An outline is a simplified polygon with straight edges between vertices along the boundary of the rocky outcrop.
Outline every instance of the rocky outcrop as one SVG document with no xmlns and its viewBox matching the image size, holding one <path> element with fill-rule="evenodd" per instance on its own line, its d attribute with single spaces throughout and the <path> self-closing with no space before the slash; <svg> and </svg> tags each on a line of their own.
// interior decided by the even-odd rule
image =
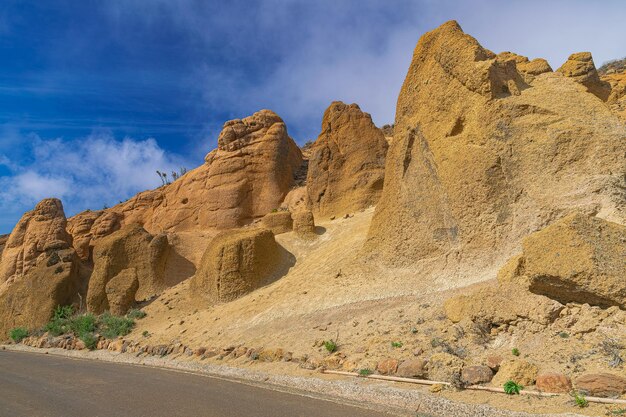
<svg viewBox="0 0 626 417">
<path fill-rule="evenodd" d="M 444 303 L 445 314 L 451 321 L 456 323 L 466 319 L 485 322 L 493 326 L 498 326 L 510 323 L 521 318 L 545 325 L 554 321 L 564 307 L 559 303 L 546 297 L 529 293 L 522 287 L 512 284 L 502 284 L 495 286 L 491 285 L 487 287 L 478 289 L 468 294 L 464 294 L 449 298 Z"/>
<path fill-rule="evenodd" d="M 535 383 L 538 373 L 538 368 L 536 365 L 524 360 L 517 359 L 515 360 L 508 360 L 501 363 L 499 370 L 495 375 L 492 381 L 492 385 L 500 387 L 507 381 L 511 380 L 523 386 L 531 385 Z"/>
<path fill-rule="evenodd" d="M 289 232 L 293 230 L 293 222 L 290 211 L 276 211 L 268 214 L 262 218 L 262 223 L 264 227 L 272 231 L 273 234 L 276 235 Z"/>
<path fill-rule="evenodd" d="M 93 261 L 92 256 L 93 247 L 95 243 L 99 238 L 107 236 L 120 229 L 123 216 L 117 212 L 108 210 L 96 211 L 87 210 L 76 215 L 68 220 L 67 230 L 73 236 L 74 246 L 79 257 L 83 260 L 88 260 Z"/>
<path fill-rule="evenodd" d="M 129 300 L 136 301 L 144 301 L 162 292 L 167 286 L 164 272 L 169 247 L 165 234 L 154 237 L 137 224 L 131 224 L 110 235 L 99 240 L 94 249 L 94 268 L 89 283 L 87 294 L 87 306 L 89 311 L 99 314 L 107 310 L 116 310 L 117 314 L 122 314 L 130 307 Z M 133 284 L 136 279 L 137 285 Z"/>
<path fill-rule="evenodd" d="M 302 237 L 311 237 L 315 235 L 315 220 L 312 211 L 308 210 L 302 210 L 296 212 L 292 214 L 293 220 L 293 229 L 296 234 Z"/>
<path fill-rule="evenodd" d="M 523 242 L 523 254 L 515 260 L 517 266 L 511 274 L 510 281 L 524 283 L 533 293 L 547 296 L 564 304 L 569 302 L 586 303 L 603 307 L 618 306 L 626 310 L 626 227 L 594 217 L 580 214 L 570 214 L 544 229 L 528 236 Z"/>
<path fill-rule="evenodd" d="M 172 183 L 153 190 L 140 193 L 125 202 L 108 209 L 99 217 L 92 213 L 82 213 L 70 221 L 77 240 L 81 257 L 86 257 L 88 247 L 93 246 L 99 237 L 105 232 L 111 233 L 121 226 L 136 223 L 141 224 L 150 234 L 207 229 L 225 229 L 241 226 L 265 215 L 278 207 L 295 183 L 294 179 L 303 162 L 300 150 L 288 134 L 286 126 L 282 119 L 270 110 L 261 110 L 251 116 L 226 122 L 218 140 L 218 147 L 207 155 L 203 165 L 187 173 Z M 86 227 L 93 219 L 93 227 Z"/>
<path fill-rule="evenodd" d="M 590 52 L 581 52 L 570 55 L 569 59 L 556 71 L 570 78 L 586 87 L 588 91 L 595 95 L 603 101 L 607 101 L 611 91 L 611 87 L 609 83 L 600 79 L 594 64 L 592 56 Z"/>
<path fill-rule="evenodd" d="M 549 64 L 545 59 L 539 58 L 533 59 L 531 62 L 527 57 L 506 51 L 508 52 L 503 52 L 497 55 L 497 59 L 504 61 L 511 60 L 515 62 L 517 69 L 527 83 L 531 83 L 534 80 L 535 76 L 548 72 L 552 72 L 552 69 Z"/>
<path fill-rule="evenodd" d="M 20 326 L 33 329 L 46 323 L 57 306 L 70 304 L 77 299 L 80 286 L 78 258 L 71 246 L 72 242 L 70 235 L 66 232 L 66 219 L 61 202 L 56 199 L 47 199 L 40 202 L 34 209 L 23 216 L 8 238 L 0 263 L 0 338 L 4 338 L 11 328 Z"/>
<path fill-rule="evenodd" d="M 388 146 L 383 132 L 374 125 L 369 114 L 362 112 L 358 105 L 354 104 L 347 105 L 341 102 L 333 102 L 325 111 L 322 122 L 322 131 L 312 147 L 307 178 L 307 188 L 309 201 L 313 212 L 317 216 L 329 217 L 335 215 L 342 215 L 374 205 L 378 202 L 383 186 L 385 158 Z"/>
<path fill-rule="evenodd" d="M 387 156 L 384 188 L 369 230 L 364 252 L 388 264 L 399 266 L 420 263 L 421 268 L 431 268 L 432 273 L 440 274 L 443 268 L 449 278 L 478 280 L 493 277 L 493 265 L 500 265 L 518 250 L 523 237 L 546 226 L 574 209 L 623 224 L 626 220 L 626 168 L 623 157 L 626 151 L 626 127 L 604 104 L 571 79 L 552 72 L 541 73 L 528 83 L 517 68 L 515 60 L 499 58 L 461 30 L 457 22 L 449 22 L 420 38 L 397 103 L 394 137 Z"/>
<path fill-rule="evenodd" d="M 62 203 L 57 199 L 46 199 L 38 203 L 34 210 L 25 213 L 17 224 L 7 240 L 3 252 L 0 267 L 0 284 L 24 275 L 37 264 L 41 256 L 56 250 L 66 249 L 72 246 L 71 236 L 66 231 L 66 225 L 67 221 L 64 213 Z"/>
<path fill-rule="evenodd" d="M 215 237 L 208 245 L 197 272 L 191 280 L 192 293 L 197 294 L 213 303 L 232 301 L 267 283 L 279 270 L 283 260 L 281 249 L 275 240 L 272 231 L 265 229 L 244 229 L 224 232 Z"/>
<path fill-rule="evenodd" d="M 612 111 L 621 117 L 626 121 L 626 59 L 622 59 L 607 64 L 598 71 L 600 75 L 601 80 L 608 83 L 611 87 L 611 91 L 607 101 Z"/>
<path fill-rule="evenodd" d="M 2 258 L 2 253 L 4 249 L 7 239 L 8 241 L 9 235 L 7 234 L 5 235 L 0 235 L 0 262 Z"/>
</svg>

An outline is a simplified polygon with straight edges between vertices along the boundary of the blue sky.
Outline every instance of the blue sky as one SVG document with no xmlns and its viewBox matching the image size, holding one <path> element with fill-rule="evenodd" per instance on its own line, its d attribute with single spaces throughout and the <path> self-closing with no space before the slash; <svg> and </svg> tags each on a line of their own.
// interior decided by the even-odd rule
<svg viewBox="0 0 626 417">
<path fill-rule="evenodd" d="M 160 182 L 154 171 L 198 166 L 207 152 L 214 148 L 221 125 L 228 119 L 243 117 L 263 108 L 270 108 L 286 119 L 290 134 L 300 143 L 317 136 L 323 111 L 332 100 L 356 102 L 380 125 L 393 122 L 396 98 L 419 35 L 448 20 L 456 18 L 465 30 L 494 52 L 509 50 L 532 57 L 545 57 L 555 69 L 573 52 L 591 50 L 597 64 L 626 55 L 626 3 L 619 0 L 598 2 L 581 1 L 321 0 L 212 1 L 158 0 L 53 0 L 23 1 L 3 0 L 0 4 L 0 231 L 8 234 L 21 215 L 43 197 L 61 197 L 68 215 L 117 203 L 139 191 L 157 186 Z"/>
</svg>

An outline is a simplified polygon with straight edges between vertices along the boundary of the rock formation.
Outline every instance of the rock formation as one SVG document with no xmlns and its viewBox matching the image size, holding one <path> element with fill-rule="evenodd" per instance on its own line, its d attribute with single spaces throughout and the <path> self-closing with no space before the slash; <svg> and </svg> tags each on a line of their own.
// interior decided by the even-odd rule
<svg viewBox="0 0 626 417">
<path fill-rule="evenodd" d="M 45 324 L 51 316 L 55 307 L 72 303 L 76 299 L 80 287 L 78 258 L 72 247 L 71 237 L 66 231 L 66 219 L 61 202 L 56 199 L 47 199 L 40 202 L 32 211 L 25 213 L 7 240 L 0 263 L 0 334 L 3 338 L 11 328 L 20 326 L 32 329 Z"/>
<path fill-rule="evenodd" d="M 371 206 L 376 204 L 382 191 L 384 173 L 385 157 L 388 145 L 383 132 L 374 125 L 369 114 L 362 112 L 357 104 L 347 105 L 341 102 L 333 102 L 324 113 L 321 133 L 312 147 L 307 178 L 307 191 L 312 210 L 316 216 L 329 217 L 335 215 L 342 215 Z"/>
<path fill-rule="evenodd" d="M 431 262 L 458 278 L 469 277 L 476 280 L 492 276 L 492 267 L 500 264 L 518 250 L 523 237 L 546 226 L 574 209 L 623 224 L 626 219 L 625 173 L 626 127 L 603 103 L 570 78 L 551 72 L 540 73 L 531 80 L 522 76 L 515 59 L 500 57 L 485 49 L 472 37 L 464 33 L 456 22 L 449 22 L 420 38 L 397 103 L 394 137 L 387 156 L 384 188 L 369 231 L 364 251 L 393 266 Z"/>
<path fill-rule="evenodd" d="M 545 59 L 539 58 L 533 59 L 531 62 L 527 57 L 506 51 L 508 52 L 503 52 L 497 55 L 497 58 L 502 61 L 513 60 L 515 63 L 517 69 L 527 83 L 532 82 L 537 75 L 553 71 L 549 64 Z"/>
<path fill-rule="evenodd" d="M 250 292 L 264 284 L 278 271 L 283 260 L 280 247 L 275 241 L 273 233 L 266 229 L 244 229 L 224 232 L 217 236 L 210 242 L 202 259 L 201 264 L 191 282 L 192 293 L 200 295 L 211 302 L 226 302 L 234 300 Z"/>
<path fill-rule="evenodd" d="M 71 229 L 75 236 L 81 257 L 85 259 L 89 247 L 94 245 L 98 238 L 117 230 L 121 226 L 133 223 L 141 224 L 149 233 L 156 234 L 166 231 L 179 231 L 213 229 L 226 229 L 243 225 L 278 208 L 295 182 L 295 177 L 303 162 L 300 150 L 288 135 L 286 125 L 279 116 L 269 110 L 261 110 L 251 116 L 226 122 L 218 140 L 218 148 L 208 154 L 203 165 L 187 173 L 172 183 L 156 189 L 140 193 L 125 202 L 104 211 L 82 213 L 70 220 Z"/>
<path fill-rule="evenodd" d="M 295 233 L 302 237 L 311 237 L 315 235 L 315 222 L 313 213 L 309 210 L 303 210 L 293 213 L 293 229 Z"/>
<path fill-rule="evenodd" d="M 586 87 L 588 91 L 595 95 L 603 101 L 607 100 L 611 91 L 611 87 L 609 83 L 600 79 L 594 64 L 591 53 L 587 52 L 573 53 L 568 59 L 557 71 L 565 76 L 570 78 Z"/>
<path fill-rule="evenodd" d="M 564 304 L 569 302 L 586 303 L 603 307 L 618 306 L 626 310 L 626 227 L 597 218 L 578 214 L 570 214 L 542 230 L 532 234 L 523 240 L 523 255 L 514 258 L 513 264 L 517 264 L 510 280 L 526 284 L 531 292 L 547 296 Z"/>
<path fill-rule="evenodd" d="M 601 80 L 607 82 L 611 87 L 611 92 L 607 100 L 607 102 L 612 110 L 626 121 L 626 57 L 625 59 L 614 61 L 605 65 L 598 70 Z"/>
<path fill-rule="evenodd" d="M 8 234 L 6 235 L 0 235 L 0 262 L 2 258 L 2 253 L 4 249 L 7 239 L 8 241 L 9 236 Z"/>
<path fill-rule="evenodd" d="M 114 310 L 119 314 L 124 314 L 130 305 L 129 300 L 136 301 L 146 300 L 162 292 L 167 286 L 164 272 L 168 251 L 168 244 L 166 235 L 161 235 L 154 237 L 137 224 L 131 224 L 110 235 L 99 240 L 94 249 L 94 268 L 89 283 L 86 298 L 88 310 L 94 313 L 99 314 L 107 310 Z"/>
<path fill-rule="evenodd" d="M 276 235 L 289 232 L 293 230 L 293 222 L 291 214 L 289 211 L 283 211 L 285 210 L 273 212 L 268 214 L 262 218 L 262 223 L 264 227 L 272 231 L 273 234 Z"/>
</svg>

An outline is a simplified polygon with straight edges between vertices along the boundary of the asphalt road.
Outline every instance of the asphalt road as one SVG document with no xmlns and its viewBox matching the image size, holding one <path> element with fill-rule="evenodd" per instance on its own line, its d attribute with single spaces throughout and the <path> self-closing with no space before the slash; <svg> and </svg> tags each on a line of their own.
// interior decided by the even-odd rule
<svg viewBox="0 0 626 417">
<path fill-rule="evenodd" d="M 218 417 L 250 416 L 259 417 L 296 417 L 335 416 L 366 417 L 383 416 L 379 413 L 318 399 L 275 391 L 230 381 L 191 374 L 153 368 L 85 360 L 76 360 L 57 356 L 18 352 L 0 351 L 0 417 L 144 417 L 164 417 L 187 416 Z"/>
</svg>

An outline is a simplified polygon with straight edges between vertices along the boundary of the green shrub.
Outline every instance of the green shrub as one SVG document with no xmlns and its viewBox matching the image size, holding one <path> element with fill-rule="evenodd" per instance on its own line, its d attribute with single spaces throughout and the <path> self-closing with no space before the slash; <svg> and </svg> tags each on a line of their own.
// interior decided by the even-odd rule
<svg viewBox="0 0 626 417">
<path fill-rule="evenodd" d="M 120 336 L 124 336 L 130 333 L 135 324 L 133 319 L 125 317 L 114 316 L 108 313 L 105 313 L 100 317 L 101 333 L 105 338 L 114 339 Z"/>
<path fill-rule="evenodd" d="M 91 333 L 95 331 L 97 323 L 96 317 L 92 313 L 76 316 L 68 320 L 69 329 L 75 334 L 79 336 L 86 333 Z"/>
<path fill-rule="evenodd" d="M 27 329 L 20 327 L 10 330 L 10 337 L 14 342 L 19 343 L 25 338 L 29 335 L 29 333 Z"/>
<path fill-rule="evenodd" d="M 148 337 L 149 336 L 149 332 L 146 330 L 145 329 L 142 333 L 143 338 L 144 337 Z"/>
<path fill-rule="evenodd" d="M 515 356 L 520 356 L 520 352 L 518 348 L 513 348 L 512 350 L 512 354 Z"/>
<path fill-rule="evenodd" d="M 90 350 L 94 350 L 96 347 L 98 340 L 98 338 L 91 332 L 86 332 L 81 334 L 80 334 L 79 338 L 84 342 L 86 347 Z"/>
<path fill-rule="evenodd" d="M 373 372 L 373 371 L 369 369 L 365 368 L 366 369 L 360 369 L 358 373 L 359 373 L 360 376 L 368 376 L 374 373 Z"/>
<path fill-rule="evenodd" d="M 394 348 L 401 348 L 403 346 L 402 342 L 396 341 L 398 342 L 391 342 L 391 346 Z"/>
<path fill-rule="evenodd" d="M 519 395 L 521 390 L 523 389 L 523 386 L 522 386 L 511 380 L 509 380 L 504 383 L 503 388 L 505 393 L 510 395 L 514 395 L 515 394 Z"/>
<path fill-rule="evenodd" d="M 560 332 L 559 335 L 562 338 L 569 338 L 569 334 L 566 332 Z"/>
<path fill-rule="evenodd" d="M 139 319 L 145 318 L 147 314 L 143 311 L 138 309 L 132 309 L 127 313 L 127 317 L 134 320 Z"/>
<path fill-rule="evenodd" d="M 337 349 L 337 343 L 332 340 L 328 340 L 330 341 L 324 341 L 324 347 L 325 347 L 327 351 L 331 353 L 336 351 Z"/>
</svg>

